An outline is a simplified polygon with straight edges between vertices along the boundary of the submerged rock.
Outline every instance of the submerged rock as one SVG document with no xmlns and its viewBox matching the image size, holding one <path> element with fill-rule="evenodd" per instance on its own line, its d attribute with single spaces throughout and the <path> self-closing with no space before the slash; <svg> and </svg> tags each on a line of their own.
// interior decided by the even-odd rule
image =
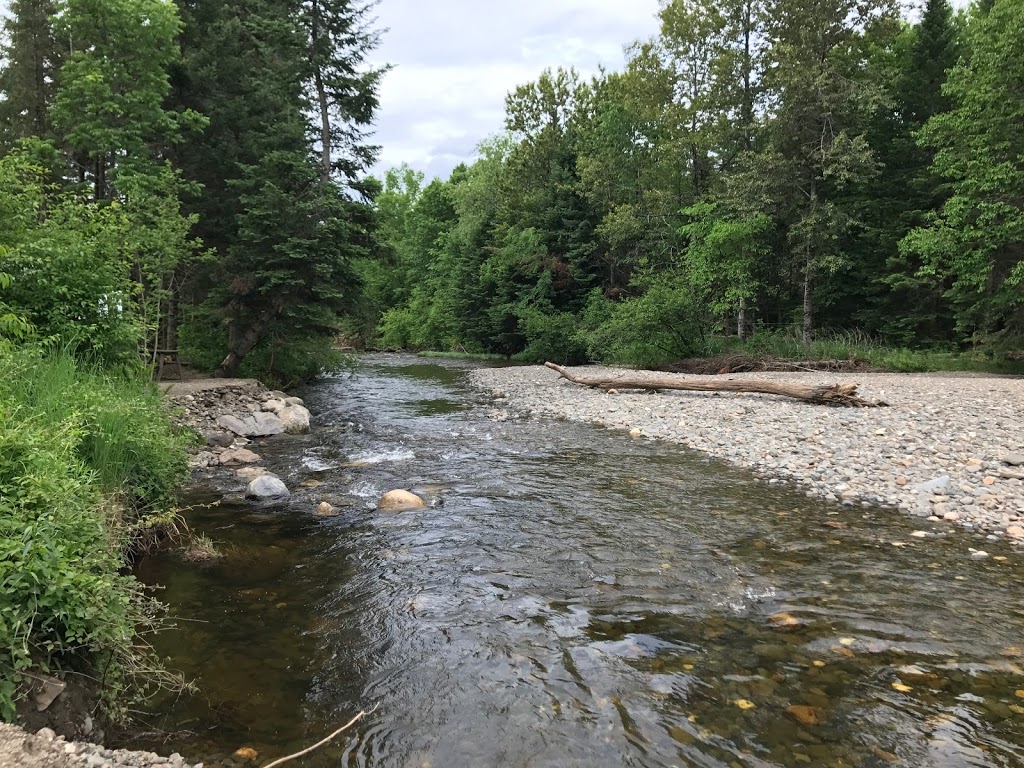
<svg viewBox="0 0 1024 768">
<path fill-rule="evenodd" d="M 419 496 L 408 491 L 402 490 L 393 490 L 383 495 L 378 504 L 378 508 L 382 511 L 389 512 L 398 512 L 427 507 L 426 502 Z"/>
<path fill-rule="evenodd" d="M 236 477 L 244 481 L 249 482 L 259 477 L 270 474 L 265 468 L 248 466 L 236 470 Z"/>
<path fill-rule="evenodd" d="M 274 475 L 268 473 L 252 480 L 249 484 L 246 493 L 247 498 L 263 499 L 286 498 L 290 496 L 290 492 L 282 480 Z"/>
<path fill-rule="evenodd" d="M 242 448 L 234 450 L 227 450 L 220 454 L 219 459 L 220 464 L 224 465 L 243 464 L 253 464 L 260 461 L 261 457 L 252 451 Z"/>
</svg>

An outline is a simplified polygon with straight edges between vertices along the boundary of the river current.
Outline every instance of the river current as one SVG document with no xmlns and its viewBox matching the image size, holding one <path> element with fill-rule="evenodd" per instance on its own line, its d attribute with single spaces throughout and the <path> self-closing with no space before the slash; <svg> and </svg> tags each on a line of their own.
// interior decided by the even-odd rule
<svg viewBox="0 0 1024 768">
<path fill-rule="evenodd" d="M 277 437 L 255 448 L 295 492 L 285 504 L 254 507 L 211 478 L 192 492 L 185 518 L 225 555 L 214 564 L 187 564 L 171 553 L 148 559 L 138 572 L 170 607 L 172 627 L 154 639 L 168 665 L 196 681 L 200 693 L 153 701 L 132 743 L 213 765 L 244 745 L 260 752 L 259 764 L 316 742 L 365 708 L 376 710 L 338 740 L 294 765 L 459 768 L 466 766 L 744 766 L 1024 766 L 1024 563 L 999 545 L 985 546 L 998 559 L 972 560 L 962 533 L 924 541 L 911 536 L 919 522 L 889 510 L 839 506 L 767 483 L 680 447 L 583 424 L 537 419 L 489 420 L 487 400 L 465 384 L 468 363 L 426 361 L 409 356 L 367 356 L 353 372 L 321 381 L 302 393 L 316 420 L 312 435 Z M 394 488 L 414 489 L 432 504 L 424 510 L 385 515 L 374 508 L 379 495 Z M 337 517 L 319 518 L 312 513 L 322 499 L 339 508 Z"/>
</svg>

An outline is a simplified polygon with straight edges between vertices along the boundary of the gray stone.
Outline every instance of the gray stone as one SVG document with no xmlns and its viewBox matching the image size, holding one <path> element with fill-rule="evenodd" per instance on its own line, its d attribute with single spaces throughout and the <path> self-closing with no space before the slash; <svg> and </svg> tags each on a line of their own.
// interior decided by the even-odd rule
<svg viewBox="0 0 1024 768">
<path fill-rule="evenodd" d="M 244 420 L 229 414 L 220 416 L 217 420 L 217 424 L 227 430 L 237 435 L 246 436 L 250 434 L 251 426 L 246 424 Z"/>
<path fill-rule="evenodd" d="M 287 403 L 285 401 L 278 399 L 272 399 L 263 403 L 262 406 L 263 411 L 278 414 L 287 407 Z"/>
<path fill-rule="evenodd" d="M 217 424 L 241 437 L 263 437 L 281 434 L 285 431 L 284 425 L 276 415 L 263 412 L 255 412 L 243 417 L 239 417 L 231 415 L 224 415 L 218 418 Z"/>
<path fill-rule="evenodd" d="M 209 431 L 204 434 L 205 441 L 208 446 L 227 448 L 231 446 L 234 439 L 234 437 L 231 433 L 222 431 Z"/>
<path fill-rule="evenodd" d="M 304 402 L 301 398 L 295 397 L 287 397 L 284 401 L 287 405 L 298 406 L 305 406 Z"/>
<path fill-rule="evenodd" d="M 48 727 L 44 727 L 39 730 L 36 735 L 48 741 L 52 741 L 56 738 L 56 734 L 54 730 Z"/>
<path fill-rule="evenodd" d="M 1004 468 L 1000 468 L 998 472 L 999 476 L 1005 479 L 1009 479 L 1024 480 L 1024 470 L 1005 467 Z"/>
<path fill-rule="evenodd" d="M 252 414 L 256 424 L 256 430 L 248 436 L 253 437 L 271 436 L 283 433 L 285 429 L 284 425 L 281 420 L 276 415 L 262 412 Z"/>
<path fill-rule="evenodd" d="M 267 474 L 256 478 L 250 482 L 247 488 L 246 496 L 250 498 L 261 499 L 265 499 L 286 498 L 290 496 L 290 492 L 281 479 L 271 474 Z"/>
<path fill-rule="evenodd" d="M 1024 454 L 1018 453 L 1010 453 L 1000 458 L 1003 462 L 1012 466 L 1020 466 L 1024 465 Z"/>
</svg>

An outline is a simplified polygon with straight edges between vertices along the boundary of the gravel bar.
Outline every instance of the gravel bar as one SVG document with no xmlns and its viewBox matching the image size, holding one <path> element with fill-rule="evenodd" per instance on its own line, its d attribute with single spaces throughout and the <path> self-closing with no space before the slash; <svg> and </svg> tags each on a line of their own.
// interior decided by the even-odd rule
<svg viewBox="0 0 1024 768">
<path fill-rule="evenodd" d="M 36 734 L 30 734 L 16 726 L 0 723 L 0 768 L 156 768 L 203 768 L 202 762 L 194 765 L 186 762 L 178 753 L 165 757 L 151 752 L 107 749 L 101 745 L 77 741 L 67 741 L 49 728 L 43 728 Z"/>
<path fill-rule="evenodd" d="M 664 391 L 656 395 L 635 390 L 606 392 L 573 385 L 541 366 L 475 369 L 470 380 L 495 398 L 491 418 L 505 420 L 510 410 L 592 423 L 629 432 L 633 438 L 650 438 L 683 444 L 735 465 L 751 469 L 772 484 L 792 483 L 812 495 L 847 505 L 890 506 L 917 516 L 954 522 L 969 530 L 1024 545 L 1024 378 L 946 374 L 872 374 L 768 373 L 728 375 L 728 379 L 762 379 L 813 384 L 856 382 L 864 399 L 889 403 L 885 408 L 836 408 L 771 395 Z M 707 380 L 708 377 L 592 366 L 569 369 L 580 376 Z"/>
</svg>

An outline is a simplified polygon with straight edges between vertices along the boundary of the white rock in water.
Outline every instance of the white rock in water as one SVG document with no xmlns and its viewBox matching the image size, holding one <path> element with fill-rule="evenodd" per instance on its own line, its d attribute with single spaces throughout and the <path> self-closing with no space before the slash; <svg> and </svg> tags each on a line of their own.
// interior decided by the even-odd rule
<svg viewBox="0 0 1024 768">
<path fill-rule="evenodd" d="M 420 496 L 404 490 L 393 490 L 383 495 L 378 504 L 378 508 L 382 511 L 389 512 L 397 512 L 404 511 L 426 507 L 426 503 Z"/>
<path fill-rule="evenodd" d="M 247 488 L 246 496 L 250 498 L 262 499 L 283 498 L 290 496 L 290 492 L 281 479 L 271 474 L 267 474 L 256 478 L 250 482 Z"/>
<path fill-rule="evenodd" d="M 988 553 L 982 550 L 977 550 L 971 553 L 971 559 L 984 559 L 988 557 Z"/>
<path fill-rule="evenodd" d="M 304 406 L 304 402 L 301 398 L 295 397 L 288 397 L 284 399 L 285 404 L 295 406 Z"/>
<path fill-rule="evenodd" d="M 304 406 L 298 405 L 289 405 L 281 411 L 278 415 L 284 427 L 284 431 L 289 434 L 304 434 L 310 432 L 310 413 Z"/>
</svg>

